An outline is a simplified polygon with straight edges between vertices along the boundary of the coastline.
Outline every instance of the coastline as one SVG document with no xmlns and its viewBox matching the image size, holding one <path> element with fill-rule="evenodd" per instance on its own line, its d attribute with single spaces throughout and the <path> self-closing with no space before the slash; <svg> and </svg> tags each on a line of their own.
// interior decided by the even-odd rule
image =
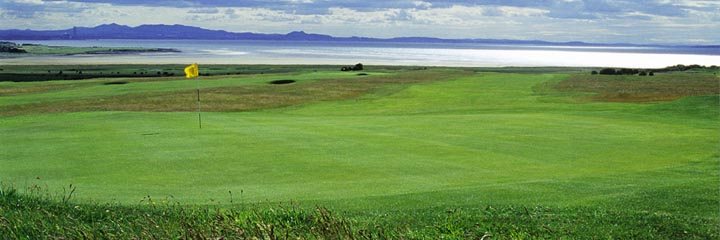
<svg viewBox="0 0 720 240">
<path fill-rule="evenodd" d="M 105 64 L 179 64 L 196 62 L 202 64 L 224 64 L 303 65 L 343 65 L 359 63 L 375 65 L 463 67 L 604 67 L 627 68 L 660 68 L 679 64 L 688 65 L 704 65 L 711 66 L 720 64 L 720 51 L 702 51 L 692 48 L 614 47 L 580 47 L 492 45 L 455 44 L 448 45 L 428 44 L 417 44 L 407 45 L 397 44 L 361 43 L 345 45 L 337 43 L 310 42 L 248 41 L 167 41 L 145 40 L 121 41 L 117 40 L 87 41 L 22 41 L 22 45 L 66 46 L 64 47 L 48 47 L 53 53 L 42 52 L 38 54 L 0 54 L 0 65 L 61 65 L 65 64 L 80 65 Z"/>
<path fill-rule="evenodd" d="M 505 50 L 503 51 L 486 51 L 470 58 L 459 57 L 453 60 L 443 59 L 415 59 L 411 58 L 403 59 L 386 59 L 371 56 L 367 57 L 340 56 L 332 57 L 310 56 L 306 57 L 290 56 L 264 56 L 238 55 L 234 56 L 209 54 L 199 55 L 176 53 L 93 54 L 28 56 L 9 58 L 0 58 L 0 65 L 84 65 L 107 64 L 176 64 L 196 62 L 203 64 L 280 65 L 340 65 L 360 62 L 369 65 L 424 66 L 451 67 L 594 67 L 659 68 L 679 64 L 717 65 L 720 61 L 720 56 L 714 55 L 617 53 L 546 51 L 521 51 Z"/>
</svg>

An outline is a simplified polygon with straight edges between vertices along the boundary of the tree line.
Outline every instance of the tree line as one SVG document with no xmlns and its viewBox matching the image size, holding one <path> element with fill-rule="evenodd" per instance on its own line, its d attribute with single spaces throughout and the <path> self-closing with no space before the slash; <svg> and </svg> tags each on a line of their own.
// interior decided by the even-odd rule
<svg viewBox="0 0 720 240">
<path fill-rule="evenodd" d="M 669 66 L 664 68 L 656 69 L 640 69 L 618 68 L 620 69 L 612 68 L 604 68 L 599 71 L 592 70 L 591 75 L 629 75 L 650 76 L 654 76 L 655 73 L 663 72 L 684 71 L 696 69 L 711 69 L 715 70 L 720 69 L 720 67 L 713 65 L 708 67 L 708 66 L 693 64 L 695 65 L 689 65 L 677 64 L 679 65 Z"/>
</svg>

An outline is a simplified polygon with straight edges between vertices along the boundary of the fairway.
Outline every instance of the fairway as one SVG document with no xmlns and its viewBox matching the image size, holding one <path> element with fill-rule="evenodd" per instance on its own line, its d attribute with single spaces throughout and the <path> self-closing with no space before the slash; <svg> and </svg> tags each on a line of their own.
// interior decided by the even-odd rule
<svg viewBox="0 0 720 240">
<path fill-rule="evenodd" d="M 688 217 L 718 224 L 720 155 L 719 146 L 720 116 L 717 89 L 706 92 L 692 90 L 665 101 L 604 101 L 594 92 L 551 87 L 586 74 L 577 72 L 503 73 L 443 68 L 424 70 L 413 69 L 372 71 L 366 76 L 349 73 L 325 71 L 215 77 L 200 80 L 203 94 L 202 130 L 198 128 L 193 81 L 169 77 L 162 80 L 134 80 L 122 85 L 103 85 L 108 79 L 62 81 L 35 83 L 0 83 L 0 137 L 0 182 L 24 189 L 36 185 L 57 194 L 70 184 L 77 187 L 75 198 L 85 202 L 136 204 L 149 197 L 199 205 L 229 204 L 233 201 L 274 203 L 294 201 L 306 206 L 319 204 L 350 213 L 405 211 L 490 206 L 593 208 Z M 703 84 L 718 87 L 719 77 L 696 72 Z M 296 80 L 293 84 L 272 85 L 267 82 L 280 79 Z M 50 85 L 63 87 L 37 88 Z"/>
</svg>

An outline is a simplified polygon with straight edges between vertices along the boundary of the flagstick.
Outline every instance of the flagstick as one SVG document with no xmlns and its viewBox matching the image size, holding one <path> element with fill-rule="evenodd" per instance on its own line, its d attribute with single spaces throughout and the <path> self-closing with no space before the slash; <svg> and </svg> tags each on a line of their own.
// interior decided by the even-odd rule
<svg viewBox="0 0 720 240">
<path fill-rule="evenodd" d="M 199 81 L 199 77 L 200 76 L 196 77 L 197 96 L 198 110 L 198 114 L 199 126 L 200 130 L 202 128 L 201 113 L 201 103 L 200 96 Z"/>
</svg>

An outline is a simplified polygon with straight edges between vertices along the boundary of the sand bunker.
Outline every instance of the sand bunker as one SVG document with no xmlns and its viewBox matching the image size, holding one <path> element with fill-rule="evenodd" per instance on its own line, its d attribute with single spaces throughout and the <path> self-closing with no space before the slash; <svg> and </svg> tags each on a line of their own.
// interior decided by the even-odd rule
<svg viewBox="0 0 720 240">
<path fill-rule="evenodd" d="M 125 81 L 110 81 L 112 82 L 107 82 L 103 84 L 105 85 L 117 85 L 126 84 L 129 82 Z"/>
<path fill-rule="evenodd" d="M 295 80 L 275 80 L 268 83 L 272 84 L 288 84 L 296 82 Z"/>
</svg>

